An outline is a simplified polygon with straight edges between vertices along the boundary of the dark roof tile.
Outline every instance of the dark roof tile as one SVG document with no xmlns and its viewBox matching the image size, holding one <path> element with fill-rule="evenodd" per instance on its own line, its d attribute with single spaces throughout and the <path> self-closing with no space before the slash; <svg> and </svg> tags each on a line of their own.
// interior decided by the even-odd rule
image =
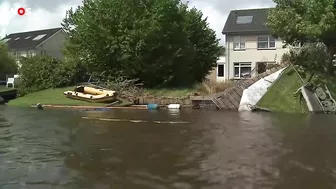
<svg viewBox="0 0 336 189">
<path fill-rule="evenodd" d="M 25 32 L 17 33 L 13 33 L 9 35 L 2 39 L 3 40 L 4 40 L 10 50 L 26 50 L 35 48 L 38 45 L 44 41 L 57 32 L 63 28 L 53 28 L 49 29 L 41 30 Z M 33 39 L 38 36 L 42 37 L 39 39 L 33 40 Z M 8 39 L 10 40 L 5 40 Z"/>
<path fill-rule="evenodd" d="M 229 15 L 222 31 L 223 34 L 236 33 L 260 32 L 271 32 L 270 28 L 266 26 L 267 19 L 268 15 L 268 11 L 272 8 L 264 8 L 260 9 L 254 9 L 236 10 L 232 10 Z M 242 16 L 252 16 L 252 22 L 239 24 L 237 22 L 237 18 Z M 247 21 L 250 19 L 247 17 L 244 18 L 239 20 L 245 21 Z"/>
</svg>

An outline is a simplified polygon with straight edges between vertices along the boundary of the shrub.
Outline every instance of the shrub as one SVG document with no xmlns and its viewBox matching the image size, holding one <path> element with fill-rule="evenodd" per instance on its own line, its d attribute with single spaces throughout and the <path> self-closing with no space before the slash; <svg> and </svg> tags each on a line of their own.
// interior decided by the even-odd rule
<svg viewBox="0 0 336 189">
<path fill-rule="evenodd" d="M 332 73 L 333 69 L 334 69 L 331 65 L 331 60 L 332 60 L 329 52 L 326 46 L 322 43 L 307 43 L 300 48 L 296 48 L 290 49 L 289 53 L 283 55 L 282 60 L 284 61 L 288 61 L 297 66 L 301 67 L 305 70 L 309 72 L 328 73 Z"/>
<path fill-rule="evenodd" d="M 77 81 L 79 75 L 82 70 L 80 65 L 72 62 L 66 61 L 65 62 L 48 56 L 35 56 L 28 58 L 22 58 L 21 62 L 22 65 L 19 71 L 20 73 L 20 95 L 25 95 L 25 94 L 50 88 L 53 88 L 67 86 L 73 84 Z"/>
<path fill-rule="evenodd" d="M 204 80 L 203 82 L 198 84 L 196 87 L 197 91 L 202 94 L 205 95 L 211 94 L 223 91 L 228 88 L 233 86 L 234 83 L 231 81 L 222 82 L 218 82 L 210 80 Z"/>
</svg>

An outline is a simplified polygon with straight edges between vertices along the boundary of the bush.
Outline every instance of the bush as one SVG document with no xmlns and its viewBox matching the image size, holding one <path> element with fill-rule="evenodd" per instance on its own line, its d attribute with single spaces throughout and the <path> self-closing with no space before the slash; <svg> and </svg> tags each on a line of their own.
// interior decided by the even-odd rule
<svg viewBox="0 0 336 189">
<path fill-rule="evenodd" d="M 207 95 L 223 91 L 228 88 L 233 86 L 234 83 L 232 81 L 222 82 L 218 82 L 210 80 L 206 80 L 196 86 L 197 91 L 203 95 Z"/>
<path fill-rule="evenodd" d="M 72 62 L 66 62 L 47 56 L 35 56 L 28 58 L 22 58 L 21 62 L 22 66 L 19 71 L 20 71 L 20 95 L 25 95 L 25 94 L 50 88 L 54 88 L 59 87 L 68 86 L 75 83 L 77 81 L 79 74 L 82 70 L 79 65 Z"/>
<path fill-rule="evenodd" d="M 331 65 L 332 58 L 326 46 L 322 43 L 307 43 L 300 48 L 296 48 L 290 49 L 289 53 L 283 55 L 282 60 L 284 61 L 288 61 L 295 65 L 300 67 L 304 70 L 310 72 L 310 73 L 315 72 L 328 74 L 332 72 L 334 68 Z"/>
</svg>

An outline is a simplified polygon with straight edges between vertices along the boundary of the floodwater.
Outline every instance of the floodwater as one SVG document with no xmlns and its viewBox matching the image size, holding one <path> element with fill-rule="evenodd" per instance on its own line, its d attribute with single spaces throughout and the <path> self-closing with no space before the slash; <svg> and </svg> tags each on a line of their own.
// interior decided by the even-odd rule
<svg viewBox="0 0 336 189">
<path fill-rule="evenodd" d="M 0 106 L 0 189 L 55 189 L 220 189 L 327 189 L 336 187 L 336 115 L 301 115 L 258 113 L 245 113 L 193 110 L 168 111 L 164 110 L 151 112 L 146 110 L 115 110 L 107 112 L 87 112 L 56 110 L 42 110 Z M 109 118 L 100 120 L 92 118 Z M 126 119 L 139 120 L 131 122 Z"/>
</svg>

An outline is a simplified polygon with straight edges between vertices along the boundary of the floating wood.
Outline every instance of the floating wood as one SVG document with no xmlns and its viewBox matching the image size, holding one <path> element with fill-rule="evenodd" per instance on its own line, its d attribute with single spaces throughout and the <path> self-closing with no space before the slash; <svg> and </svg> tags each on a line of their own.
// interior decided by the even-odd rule
<svg viewBox="0 0 336 189">
<path fill-rule="evenodd" d="M 102 121 L 119 122 L 124 122 L 141 123 L 150 123 L 148 122 L 159 124 L 187 124 L 191 122 L 179 121 L 154 121 L 140 120 L 124 119 L 107 118 L 88 117 L 81 117 L 84 119 L 97 120 Z"/>
</svg>

